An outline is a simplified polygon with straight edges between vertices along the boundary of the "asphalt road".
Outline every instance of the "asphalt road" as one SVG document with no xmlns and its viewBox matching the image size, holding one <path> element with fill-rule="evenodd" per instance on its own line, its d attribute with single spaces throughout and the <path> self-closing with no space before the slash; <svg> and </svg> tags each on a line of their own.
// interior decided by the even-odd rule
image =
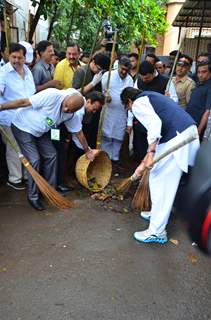
<svg viewBox="0 0 211 320">
<path fill-rule="evenodd" d="M 199 252 L 191 243 L 179 218 L 175 214 L 171 219 L 168 229 L 169 237 L 178 241 L 178 245 L 171 242 L 165 245 L 142 245 L 133 240 L 132 236 L 133 232 L 144 229 L 148 224 L 129 210 L 129 200 L 122 203 L 115 202 L 103 204 L 91 199 L 87 193 L 79 192 L 72 196 L 77 199 L 79 208 L 65 211 L 49 208 L 44 216 L 31 209 L 25 199 L 25 191 L 12 191 L 8 188 L 1 186 L 0 192 L 0 320 L 137 320 L 192 320 L 211 319 L 211 260 Z"/>
</svg>

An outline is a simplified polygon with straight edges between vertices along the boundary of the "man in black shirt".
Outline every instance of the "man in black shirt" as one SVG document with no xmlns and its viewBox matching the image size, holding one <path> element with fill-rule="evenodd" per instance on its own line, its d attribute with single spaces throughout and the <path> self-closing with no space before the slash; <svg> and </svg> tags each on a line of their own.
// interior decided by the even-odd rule
<svg viewBox="0 0 211 320">
<path fill-rule="evenodd" d="M 155 68 L 151 63 L 147 61 L 143 61 L 140 66 L 140 71 L 139 69 L 140 76 L 137 81 L 137 88 L 144 91 L 154 91 L 163 94 L 165 94 L 166 87 L 168 82 L 168 79 L 157 72 Z"/>
<path fill-rule="evenodd" d="M 198 130 L 200 138 L 202 138 L 204 131 L 206 127 L 211 107 L 211 66 L 208 61 L 200 64 L 197 67 L 197 76 L 199 80 L 199 81 L 196 86 L 191 95 L 189 103 L 188 103 L 186 111 L 189 113 L 196 122 L 198 127 Z"/>
<path fill-rule="evenodd" d="M 140 66 L 140 67 L 139 71 L 140 75 L 135 85 L 138 89 L 145 91 L 154 91 L 163 94 L 165 94 L 166 87 L 168 82 L 168 78 L 158 73 L 153 65 L 148 61 L 143 61 Z M 134 158 L 139 161 L 143 158 L 146 153 L 148 146 L 147 139 L 147 135 L 145 127 L 141 124 L 134 118 L 133 121 L 133 134 L 134 132 L 133 140 Z"/>
</svg>

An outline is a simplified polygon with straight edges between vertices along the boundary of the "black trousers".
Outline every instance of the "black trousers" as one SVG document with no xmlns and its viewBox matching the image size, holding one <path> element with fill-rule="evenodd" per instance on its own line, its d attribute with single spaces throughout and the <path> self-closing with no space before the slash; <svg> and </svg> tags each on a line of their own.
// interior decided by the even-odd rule
<svg viewBox="0 0 211 320">
<path fill-rule="evenodd" d="M 43 176 L 51 186 L 56 187 L 57 183 L 57 154 L 55 149 L 50 138 L 49 133 L 45 133 L 40 137 L 36 137 L 26 132 L 19 129 L 12 124 L 11 128 L 13 133 L 22 153 L 29 161 L 32 166 L 35 170 L 43 175 Z M 31 200 L 35 200 L 39 199 L 39 191 L 33 179 L 28 172 L 28 198 Z"/>
<path fill-rule="evenodd" d="M 133 126 L 133 135 L 134 133 L 133 139 L 133 143 L 134 159 L 139 162 L 144 158 L 147 152 L 148 147 L 147 134 L 146 129 L 139 123 L 134 123 Z"/>
<path fill-rule="evenodd" d="M 66 173 L 67 159 L 67 155 L 69 147 L 69 143 L 66 142 L 69 133 L 68 132 L 66 127 L 64 123 L 63 123 L 59 126 L 60 132 L 60 141 L 54 141 L 52 142 L 57 152 L 57 185 L 63 185 L 64 183 L 64 178 Z"/>
</svg>

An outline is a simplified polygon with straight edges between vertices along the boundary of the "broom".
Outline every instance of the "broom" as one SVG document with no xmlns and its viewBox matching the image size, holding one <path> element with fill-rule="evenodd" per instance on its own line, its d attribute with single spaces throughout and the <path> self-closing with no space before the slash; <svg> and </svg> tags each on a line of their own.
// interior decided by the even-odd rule
<svg viewBox="0 0 211 320">
<path fill-rule="evenodd" d="M 159 161 L 171 153 L 175 151 L 189 143 L 196 139 L 198 137 L 195 135 L 192 136 L 186 139 L 174 146 L 170 148 L 163 153 L 159 156 L 153 161 L 152 166 Z M 138 180 L 141 178 L 134 174 L 128 178 L 124 179 L 120 184 L 116 186 L 116 192 L 119 194 L 123 194 L 127 192 L 133 182 Z M 147 169 L 143 171 L 142 176 L 146 174 L 146 172 L 149 172 L 149 170 Z"/>
<path fill-rule="evenodd" d="M 139 209 L 143 211 L 150 211 L 151 209 L 151 202 L 149 185 L 149 181 L 150 169 L 146 167 L 143 171 L 143 173 L 137 189 L 133 198 L 132 203 L 132 208 L 135 209 Z M 196 139 L 197 137 L 198 136 L 194 135 L 186 139 L 185 139 L 176 145 L 167 150 L 153 161 L 152 166 L 171 153 L 179 149 L 180 148 Z"/>
<path fill-rule="evenodd" d="M 38 187 L 40 191 L 46 198 L 50 203 L 58 208 L 67 209 L 76 207 L 74 203 L 72 201 L 65 198 L 56 191 L 53 187 L 49 185 L 45 179 L 34 169 L 26 158 L 20 153 L 18 148 L 17 146 L 12 140 L 1 126 L 0 125 L 0 130 L 1 132 L 14 150 L 15 150 L 18 155 L 19 158 L 26 169 L 30 174 Z"/>
</svg>

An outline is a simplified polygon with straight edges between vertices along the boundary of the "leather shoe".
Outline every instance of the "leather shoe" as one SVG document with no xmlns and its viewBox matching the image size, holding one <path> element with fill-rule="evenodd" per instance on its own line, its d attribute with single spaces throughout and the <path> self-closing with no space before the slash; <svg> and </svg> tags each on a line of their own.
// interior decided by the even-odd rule
<svg viewBox="0 0 211 320">
<path fill-rule="evenodd" d="M 58 185 L 57 187 L 57 191 L 62 193 L 66 193 L 73 190 L 73 188 L 66 186 L 62 185 Z"/>
<path fill-rule="evenodd" d="M 45 210 L 45 209 L 42 204 L 40 200 L 39 199 L 35 200 L 32 200 L 28 198 L 28 201 L 31 206 L 35 209 L 39 211 L 41 211 Z"/>
</svg>

